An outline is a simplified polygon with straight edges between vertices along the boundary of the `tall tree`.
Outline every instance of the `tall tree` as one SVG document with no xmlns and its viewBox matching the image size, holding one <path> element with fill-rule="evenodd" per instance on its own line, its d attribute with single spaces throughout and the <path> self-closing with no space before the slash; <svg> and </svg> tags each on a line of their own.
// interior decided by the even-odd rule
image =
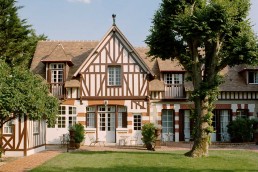
<svg viewBox="0 0 258 172">
<path fill-rule="evenodd" d="M 0 128 L 8 121 L 16 118 L 21 115 L 27 115 L 31 120 L 46 119 L 50 126 L 55 122 L 59 104 L 57 99 L 49 94 L 49 89 L 47 84 L 43 82 L 43 79 L 38 76 L 32 74 L 29 70 L 29 66 L 35 50 L 36 44 L 38 40 L 47 39 L 44 35 L 37 36 L 30 25 L 26 24 L 26 20 L 21 20 L 18 16 L 17 11 L 22 7 L 16 7 L 16 0 L 0 0 Z"/>
<path fill-rule="evenodd" d="M 187 71 L 193 84 L 194 90 L 192 91 L 190 100 L 194 102 L 194 112 L 193 117 L 195 124 L 193 135 L 194 139 L 194 144 L 191 151 L 187 152 L 185 156 L 197 157 L 208 156 L 210 133 L 213 132 L 212 121 L 212 116 L 213 104 L 216 100 L 218 87 L 223 81 L 219 73 L 227 65 L 232 66 L 240 64 L 252 64 L 257 63 L 258 53 L 257 39 L 247 18 L 250 7 L 250 0 L 162 0 L 161 6 L 155 14 L 153 21 L 153 25 L 150 30 L 150 34 L 145 41 L 150 48 L 148 54 L 157 58 L 168 59 L 178 59 Z M 203 55 L 199 55 L 200 48 L 205 51 Z"/>
<path fill-rule="evenodd" d="M 18 10 L 22 7 L 16 7 L 16 0 L 0 0 L 0 59 L 4 60 L 9 66 L 20 66 L 24 67 L 29 68 L 32 57 L 35 50 L 36 45 L 37 41 L 43 39 L 47 38 L 43 35 L 37 36 L 31 26 L 27 24 L 27 20 L 21 20 L 18 15 Z"/>
</svg>

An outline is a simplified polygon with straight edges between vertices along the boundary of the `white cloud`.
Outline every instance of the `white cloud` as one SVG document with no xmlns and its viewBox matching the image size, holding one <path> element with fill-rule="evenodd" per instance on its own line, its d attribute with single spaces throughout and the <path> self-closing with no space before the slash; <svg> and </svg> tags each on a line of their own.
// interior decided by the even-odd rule
<svg viewBox="0 0 258 172">
<path fill-rule="evenodd" d="M 87 3 L 87 4 L 91 3 L 91 0 L 66 0 L 69 2 L 74 2 Z"/>
</svg>

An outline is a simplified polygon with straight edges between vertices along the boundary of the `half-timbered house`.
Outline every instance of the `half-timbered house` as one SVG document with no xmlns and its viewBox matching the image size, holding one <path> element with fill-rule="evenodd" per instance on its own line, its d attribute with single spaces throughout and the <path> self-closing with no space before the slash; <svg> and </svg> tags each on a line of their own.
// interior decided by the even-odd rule
<svg viewBox="0 0 258 172">
<path fill-rule="evenodd" d="M 9 121 L 3 125 L 1 133 L 2 133 L 1 139 L 1 143 L 2 147 L 4 150 L 5 156 L 14 156 L 12 157 L 26 156 L 45 150 L 46 142 L 46 121 L 44 120 L 39 121 L 37 120 L 31 120 L 26 117 L 26 116 L 23 115 L 15 119 Z"/>
<path fill-rule="evenodd" d="M 50 90 L 52 94 L 58 97 L 61 101 L 58 118 L 55 126 L 51 128 L 47 126 L 46 139 L 46 144 L 56 144 L 60 143 L 60 136 L 68 132 L 68 127 L 78 122 L 85 126 L 85 144 L 90 144 L 93 140 L 97 140 L 107 143 L 121 144 L 120 141 L 127 144 L 141 144 L 141 125 L 151 122 L 162 127 L 162 141 L 183 141 L 190 138 L 190 132 L 192 125 L 190 118 L 192 102 L 188 100 L 189 92 L 193 89 L 191 83 L 185 82 L 186 72 L 180 64 L 175 60 L 164 60 L 159 59 L 153 60 L 146 56 L 147 48 L 134 48 L 115 24 L 113 24 L 104 37 L 99 41 L 41 41 L 38 43 L 31 67 L 32 72 L 39 74 L 46 79 L 50 86 Z M 228 141 L 229 137 L 226 129 L 226 125 L 237 116 L 253 117 L 257 116 L 258 109 L 257 68 L 252 68 L 245 66 L 237 66 L 233 68 L 226 67 L 221 73 L 225 76 L 225 83 L 220 86 L 220 92 L 214 113 L 214 127 L 217 132 L 212 135 L 212 141 Z"/>
</svg>

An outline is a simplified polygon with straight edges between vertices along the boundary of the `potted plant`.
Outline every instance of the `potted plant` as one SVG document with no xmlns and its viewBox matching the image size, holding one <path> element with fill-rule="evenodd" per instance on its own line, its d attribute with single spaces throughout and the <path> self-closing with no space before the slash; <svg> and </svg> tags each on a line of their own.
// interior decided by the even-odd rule
<svg viewBox="0 0 258 172">
<path fill-rule="evenodd" d="M 75 143 L 75 148 L 77 149 L 79 148 L 81 143 L 84 139 L 84 126 L 81 124 L 79 123 L 74 125 L 75 131 L 74 137 Z"/>
<path fill-rule="evenodd" d="M 155 129 L 156 129 L 153 123 L 146 123 L 148 124 L 144 124 L 142 128 L 142 140 L 145 145 L 148 151 L 149 150 L 154 150 L 153 145 L 154 144 L 156 140 Z"/>
<path fill-rule="evenodd" d="M 70 126 L 69 129 L 69 149 L 74 149 L 75 147 L 75 138 L 74 140 L 75 134 L 75 126 Z"/>
</svg>

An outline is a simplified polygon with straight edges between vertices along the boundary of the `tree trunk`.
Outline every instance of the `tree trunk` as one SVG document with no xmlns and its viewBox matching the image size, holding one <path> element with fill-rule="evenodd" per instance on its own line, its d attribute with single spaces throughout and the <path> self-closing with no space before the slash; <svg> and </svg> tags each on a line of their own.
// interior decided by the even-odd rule
<svg viewBox="0 0 258 172">
<path fill-rule="evenodd" d="M 201 98 L 197 98 L 199 99 L 195 100 L 195 112 L 194 119 L 195 123 L 194 136 L 194 143 L 192 149 L 184 155 L 191 157 L 204 157 L 208 156 L 209 145 L 210 141 L 210 133 L 208 128 L 210 127 L 208 122 L 206 121 L 211 120 L 212 116 L 207 117 L 208 111 L 208 105 L 209 105 L 207 100 L 201 100 Z"/>
</svg>

